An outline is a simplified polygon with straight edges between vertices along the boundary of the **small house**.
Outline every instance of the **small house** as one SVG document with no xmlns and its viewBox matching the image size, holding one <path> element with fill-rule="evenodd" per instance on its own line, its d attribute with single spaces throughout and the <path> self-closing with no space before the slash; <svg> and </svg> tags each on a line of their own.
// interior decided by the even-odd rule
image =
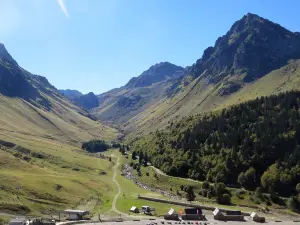
<svg viewBox="0 0 300 225">
<path fill-rule="evenodd" d="M 220 211 L 221 210 L 217 208 L 213 211 L 213 215 L 215 220 L 228 221 L 244 221 L 244 216 L 242 215 L 237 215 L 240 213 L 235 213 L 229 212 L 229 213 L 225 215 Z"/>
<path fill-rule="evenodd" d="M 217 208 L 215 208 L 214 212 L 213 210 L 213 215 L 215 220 L 219 220 L 223 218 L 224 216 L 222 212 Z"/>
<path fill-rule="evenodd" d="M 10 219 L 9 225 L 26 225 L 28 223 L 26 219 L 27 218 L 16 218 L 11 220 Z"/>
<path fill-rule="evenodd" d="M 169 213 L 165 214 L 164 219 L 167 220 L 173 220 L 177 221 L 179 220 L 179 216 L 177 212 L 176 214 L 176 211 L 172 208 L 167 212 Z"/>
<path fill-rule="evenodd" d="M 139 213 L 139 209 L 135 206 L 132 206 L 130 209 L 131 212 L 135 213 Z"/>
<path fill-rule="evenodd" d="M 68 219 L 71 220 L 84 220 L 84 217 L 89 214 L 89 211 L 83 210 L 77 210 L 67 209 L 69 210 L 65 210 L 60 213 L 68 215 Z"/>
<path fill-rule="evenodd" d="M 198 207 L 199 208 L 194 207 L 196 208 L 186 208 L 184 209 L 185 213 L 186 214 L 182 215 L 182 219 L 185 220 L 197 221 L 198 220 L 206 220 L 205 214 L 204 216 L 202 213 L 202 209 Z"/>
<path fill-rule="evenodd" d="M 202 209 L 200 208 L 185 208 L 185 210 L 184 208 L 185 214 L 196 215 L 201 215 L 202 213 Z"/>
<path fill-rule="evenodd" d="M 256 212 L 252 212 L 250 215 L 251 220 L 255 222 L 264 223 L 265 223 L 265 217 L 260 217 Z"/>
</svg>

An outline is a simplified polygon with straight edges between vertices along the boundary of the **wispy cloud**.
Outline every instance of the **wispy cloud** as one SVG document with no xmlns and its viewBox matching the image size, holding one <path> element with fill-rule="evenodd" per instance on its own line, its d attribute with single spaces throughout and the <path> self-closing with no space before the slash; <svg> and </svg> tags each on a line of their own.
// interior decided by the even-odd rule
<svg viewBox="0 0 300 225">
<path fill-rule="evenodd" d="M 57 0 L 60 7 L 66 17 L 69 18 L 69 15 L 67 10 L 64 4 L 63 0 Z"/>
</svg>

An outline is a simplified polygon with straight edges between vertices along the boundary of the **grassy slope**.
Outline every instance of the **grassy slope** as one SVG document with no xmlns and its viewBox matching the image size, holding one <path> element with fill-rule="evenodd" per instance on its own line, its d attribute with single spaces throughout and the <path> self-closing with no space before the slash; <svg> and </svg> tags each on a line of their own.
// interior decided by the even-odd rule
<svg viewBox="0 0 300 225">
<path fill-rule="evenodd" d="M 130 135 L 133 137 L 138 134 L 147 133 L 166 126 L 170 120 L 173 120 L 185 116 L 193 115 L 205 112 L 219 110 L 228 106 L 253 99 L 260 96 L 265 96 L 293 89 L 299 89 L 300 85 L 300 60 L 296 60 L 285 66 L 268 74 L 252 83 L 247 83 L 238 91 L 230 95 L 219 96 L 220 90 L 224 85 L 213 85 L 209 84 L 200 77 L 195 80 L 186 88 L 171 99 L 163 99 L 159 102 L 137 115 L 129 121 L 129 126 L 125 127 L 128 130 L 132 130 L 133 127 L 138 129 Z"/>
<path fill-rule="evenodd" d="M 80 114 L 75 110 L 68 106 L 69 103 L 62 98 L 59 103 L 56 99 L 50 98 L 52 106 L 51 111 L 46 111 L 20 99 L 16 99 L 8 98 L 4 96 L 0 96 L 0 129 L 4 132 L 11 132 L 37 136 L 42 137 L 47 137 L 53 139 L 60 140 L 64 142 L 76 142 L 96 138 L 113 139 L 116 135 L 116 131 L 86 117 Z M 61 106 L 63 102 L 66 106 Z"/>
<path fill-rule="evenodd" d="M 30 139 L 27 136 L 21 135 L 14 136 L 6 135 L 6 140 L 12 141 L 29 149 L 33 152 L 43 152 L 52 156 L 45 159 L 31 158 L 30 162 L 14 157 L 15 149 L 9 149 L 5 151 L 0 151 L 1 164 L 0 177 L 1 188 L 0 193 L 0 211 L 5 211 L 11 213 L 23 214 L 24 210 L 19 209 L 18 205 L 28 207 L 29 214 L 35 215 L 52 213 L 57 210 L 76 206 L 82 204 L 82 201 L 94 198 L 98 200 L 102 211 L 108 208 L 107 203 L 111 200 L 111 196 L 102 194 L 111 192 L 115 188 L 111 182 L 110 176 L 111 164 L 106 160 L 99 159 L 83 154 L 77 147 L 41 138 L 37 139 L 34 138 Z M 108 175 L 98 175 L 102 171 L 107 171 Z M 61 191 L 56 189 L 56 185 L 62 185 Z"/>
<path fill-rule="evenodd" d="M 51 107 L 47 109 L 43 105 L 32 104 L 21 99 L 0 96 L 0 140 L 8 141 L 28 149 L 32 152 L 45 153 L 48 157 L 41 159 L 33 157 L 31 152 L 28 156 L 32 159 L 28 162 L 24 160 L 25 153 L 21 155 L 22 160 L 13 154 L 17 153 L 17 148 L 0 148 L 0 211 L 16 214 L 21 214 L 25 213 L 30 215 L 51 214 L 56 210 L 74 207 L 89 207 L 92 211 L 99 211 L 104 212 L 109 210 L 111 200 L 115 187 L 111 180 L 111 165 L 108 161 L 89 156 L 80 150 L 80 142 L 95 138 L 99 139 L 112 140 L 117 136 L 117 131 L 85 116 L 86 112 L 71 103 L 51 89 L 40 93 L 49 100 Z M 108 175 L 99 175 L 100 171 L 105 171 Z M 56 189 L 56 185 L 63 185 L 61 190 Z M 95 203 L 93 207 L 87 206 L 91 201 Z"/>
</svg>

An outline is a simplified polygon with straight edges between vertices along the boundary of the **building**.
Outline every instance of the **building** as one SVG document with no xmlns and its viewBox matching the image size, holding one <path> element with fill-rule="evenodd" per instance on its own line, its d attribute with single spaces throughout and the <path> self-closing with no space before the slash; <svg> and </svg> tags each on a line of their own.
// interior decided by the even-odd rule
<svg viewBox="0 0 300 225">
<path fill-rule="evenodd" d="M 130 210 L 131 212 L 135 213 L 139 213 L 139 209 L 135 206 L 132 206 Z"/>
<path fill-rule="evenodd" d="M 179 216 L 177 212 L 172 208 L 168 211 L 168 213 L 164 215 L 164 219 L 167 220 L 173 220 L 177 221 L 179 220 Z"/>
<path fill-rule="evenodd" d="M 67 209 L 69 210 L 65 210 L 61 212 L 60 211 L 59 218 L 61 214 L 65 214 L 68 215 L 68 219 L 71 220 L 84 220 L 84 217 L 89 214 L 89 211 L 83 210 L 77 210 Z"/>
<path fill-rule="evenodd" d="M 245 221 L 243 215 L 237 215 L 240 213 L 236 212 L 232 213 L 232 211 L 229 211 L 228 214 L 224 215 L 220 210 L 221 209 L 215 208 L 214 212 L 213 210 L 213 215 L 215 220 L 226 221 Z"/>
<path fill-rule="evenodd" d="M 10 219 L 9 225 L 27 225 L 29 222 L 25 219 L 27 218 L 16 218 L 11 220 Z"/>
<path fill-rule="evenodd" d="M 206 220 L 205 214 L 204 216 L 202 213 L 202 209 L 200 208 L 196 208 L 196 207 L 194 208 L 186 208 L 184 209 L 185 213 L 186 214 L 182 215 L 182 220 L 190 220 L 195 221 L 202 220 Z"/>
<path fill-rule="evenodd" d="M 265 223 L 266 219 L 265 221 L 265 217 L 260 217 L 256 212 L 252 212 L 250 215 L 251 220 L 255 222 L 264 223 Z"/>
</svg>

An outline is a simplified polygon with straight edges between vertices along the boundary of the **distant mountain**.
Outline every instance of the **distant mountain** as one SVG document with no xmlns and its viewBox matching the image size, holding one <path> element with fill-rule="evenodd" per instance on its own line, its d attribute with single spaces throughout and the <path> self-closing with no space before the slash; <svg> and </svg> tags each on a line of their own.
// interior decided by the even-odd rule
<svg viewBox="0 0 300 225">
<path fill-rule="evenodd" d="M 71 100 L 73 100 L 83 95 L 82 93 L 76 90 L 72 90 L 68 89 L 64 90 L 63 91 L 62 89 L 58 91 L 63 94 L 63 95 Z"/>
<path fill-rule="evenodd" d="M 23 135 L 22 140 L 29 138 L 49 138 L 49 140 L 53 140 L 75 144 L 79 142 L 97 138 L 106 138 L 110 139 L 114 138 L 117 134 L 115 130 L 105 126 L 98 122 L 90 119 L 92 117 L 89 112 L 75 105 L 62 96 L 56 88 L 48 82 L 46 78 L 41 76 L 32 74 L 21 67 L 18 64 L 12 57 L 5 48 L 3 44 L 0 44 L 0 140 L 6 140 L 7 137 L 6 132 L 13 132 L 14 136 Z"/>
<path fill-rule="evenodd" d="M 85 108 L 85 109 L 89 109 L 88 110 L 93 108 L 98 107 L 99 103 L 98 97 L 92 92 L 89 93 L 84 95 L 82 95 L 80 96 L 75 98 L 74 101 Z"/>
<path fill-rule="evenodd" d="M 147 70 L 137 77 L 132 78 L 125 86 L 127 88 L 146 87 L 158 82 L 170 79 L 177 77 L 181 75 L 184 69 L 182 67 L 178 66 L 175 65 L 168 62 L 162 62 L 152 66 Z"/>
<path fill-rule="evenodd" d="M 72 90 L 66 89 L 68 90 L 59 90 L 60 92 L 61 93 L 75 104 L 82 107 L 87 110 L 89 110 L 91 109 L 99 106 L 99 100 L 97 96 L 92 92 L 91 92 L 87 94 L 83 94 L 80 92 L 76 90 Z"/>
<path fill-rule="evenodd" d="M 166 91 L 178 77 L 183 76 L 185 69 L 179 66 L 177 66 L 168 62 L 162 62 L 152 66 L 137 77 L 132 78 L 125 86 L 109 91 L 98 96 L 99 100 L 99 106 L 91 110 L 93 115 L 103 121 L 113 122 L 115 124 L 121 124 L 125 122 L 136 115 L 152 105 L 155 104 L 166 96 Z"/>
</svg>

